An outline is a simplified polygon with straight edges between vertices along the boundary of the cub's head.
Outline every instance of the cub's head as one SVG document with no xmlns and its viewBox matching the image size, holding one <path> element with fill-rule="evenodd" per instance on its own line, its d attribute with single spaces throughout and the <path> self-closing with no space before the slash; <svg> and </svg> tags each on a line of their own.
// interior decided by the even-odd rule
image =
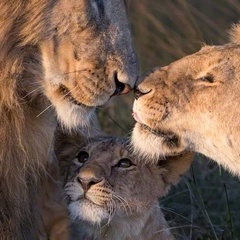
<svg viewBox="0 0 240 240">
<path fill-rule="evenodd" d="M 226 135 L 227 131 L 237 123 L 240 115 L 239 107 L 240 97 L 239 91 L 240 87 L 240 44 L 236 42 L 220 46 L 205 46 L 199 52 L 185 57 L 164 67 L 158 67 L 153 69 L 144 75 L 140 81 L 142 81 L 135 90 L 135 100 L 133 110 L 133 116 L 137 122 L 134 129 L 132 137 L 132 142 L 136 151 L 150 157 L 160 157 L 158 155 L 175 154 L 185 150 L 189 150 L 199 151 L 209 156 L 212 151 L 208 150 L 204 152 L 201 149 L 217 149 L 216 142 L 222 142 L 222 145 L 229 145 L 231 142 Z"/>
<path fill-rule="evenodd" d="M 127 140 L 118 138 L 107 138 L 89 144 L 76 153 L 76 157 L 70 163 L 65 182 L 65 191 L 67 196 L 69 209 L 73 218 L 78 218 L 93 223 L 105 223 L 111 220 L 114 216 L 123 217 L 130 216 L 135 216 L 144 212 L 154 204 L 156 204 L 158 198 L 164 195 L 172 184 L 176 184 L 180 179 L 181 175 L 189 168 L 192 158 L 191 154 L 184 154 L 160 161 L 159 164 L 145 164 L 144 166 L 137 156 L 132 154 L 128 147 Z M 62 155 L 60 161 L 64 159 L 64 155 Z"/>
</svg>

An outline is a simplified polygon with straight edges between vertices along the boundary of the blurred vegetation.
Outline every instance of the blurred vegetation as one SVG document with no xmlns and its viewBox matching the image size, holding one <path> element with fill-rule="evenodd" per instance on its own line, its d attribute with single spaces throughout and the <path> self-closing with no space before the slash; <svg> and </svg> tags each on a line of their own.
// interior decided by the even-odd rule
<svg viewBox="0 0 240 240">
<path fill-rule="evenodd" d="M 228 31 L 233 23 L 237 23 L 240 19 L 240 0 L 132 0 L 128 0 L 129 10 L 129 15 L 133 36 L 134 45 L 137 51 L 141 67 L 141 73 L 146 70 L 157 65 L 162 66 L 166 65 L 175 60 L 197 51 L 205 44 L 213 45 L 223 44 L 228 42 Z M 161 204 L 172 227 L 176 235 L 176 239 L 210 240 L 214 239 L 235 240 L 240 239 L 240 187 L 239 180 L 230 175 L 214 163 L 210 161 L 202 156 L 198 155 L 193 164 L 191 170 L 180 184 L 176 188 L 175 186 L 167 197 L 161 200 Z M 98 110 L 98 114 L 102 128 L 109 134 L 125 136 L 130 134 L 135 122 L 131 118 L 133 98 L 132 93 L 125 96 L 116 97 L 106 106 Z"/>
</svg>

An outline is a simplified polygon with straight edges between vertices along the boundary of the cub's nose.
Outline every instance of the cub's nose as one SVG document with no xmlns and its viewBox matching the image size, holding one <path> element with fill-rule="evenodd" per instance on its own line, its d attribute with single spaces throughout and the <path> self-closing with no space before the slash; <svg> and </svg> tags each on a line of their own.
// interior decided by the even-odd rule
<svg viewBox="0 0 240 240">
<path fill-rule="evenodd" d="M 134 90 L 134 95 L 136 100 L 137 100 L 142 96 L 147 94 L 151 92 L 153 90 L 148 90 L 150 91 L 144 92 L 140 91 L 138 87 L 135 87 Z"/>
<path fill-rule="evenodd" d="M 82 187 L 85 192 L 89 190 L 90 187 L 102 181 L 104 177 L 98 176 L 90 169 L 87 168 L 85 169 L 80 170 L 79 175 L 78 173 L 77 179 L 78 183 L 80 183 Z"/>
</svg>

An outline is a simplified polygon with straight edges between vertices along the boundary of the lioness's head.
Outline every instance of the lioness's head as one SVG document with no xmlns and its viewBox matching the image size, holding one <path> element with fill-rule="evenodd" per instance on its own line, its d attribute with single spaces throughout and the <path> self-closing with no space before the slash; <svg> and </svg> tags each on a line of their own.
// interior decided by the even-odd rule
<svg viewBox="0 0 240 240">
<path fill-rule="evenodd" d="M 45 94 L 50 100 L 57 113 L 59 120 L 69 128 L 87 123 L 95 107 L 102 105 L 108 101 L 112 95 L 127 93 L 134 85 L 136 80 L 138 68 L 137 58 L 131 42 L 131 34 L 129 28 L 126 12 L 126 4 L 125 0 L 80 0 L 20 1 L 9 2 L 4 0 L 0 5 L 3 9 L 4 15 L 0 23 L 4 30 L 0 38 L 0 48 L 7 52 L 5 49 L 7 45 L 14 50 L 18 49 L 18 53 L 25 51 L 24 56 L 33 54 L 39 52 L 39 59 L 31 56 L 25 61 L 24 70 L 28 73 L 33 66 L 41 63 L 43 75 L 42 73 L 39 89 L 42 87 Z M 12 7 L 15 9 L 13 17 L 9 20 L 8 11 L 12 11 Z M 28 83 L 29 86 L 36 85 L 32 82 Z M 3 35 L 5 38 L 5 42 L 1 40 Z M 30 74 L 25 74 L 24 77 L 29 77 Z M 33 77 L 35 82 L 39 75 L 37 77 Z M 30 72 L 34 73 L 35 69 Z"/>
<path fill-rule="evenodd" d="M 240 44 L 236 42 L 220 46 L 204 46 L 199 52 L 185 57 L 164 67 L 158 67 L 151 70 L 142 77 L 142 81 L 135 90 L 135 100 L 133 110 L 134 117 L 137 122 L 133 131 L 132 140 L 136 150 L 148 156 L 155 156 L 178 153 L 188 149 L 200 152 L 216 160 L 217 151 L 221 158 L 227 158 L 226 147 L 233 147 L 237 142 L 230 138 L 232 134 L 239 129 L 238 125 L 240 114 L 239 108 L 240 98 L 240 73 Z"/>
<path fill-rule="evenodd" d="M 132 216 L 136 216 L 144 212 L 157 202 L 158 198 L 164 195 L 172 184 L 176 184 L 180 179 L 181 175 L 189 168 L 192 158 L 191 154 L 187 153 L 174 157 L 170 157 L 165 161 L 159 161 L 160 164 L 142 164 L 138 157 L 130 152 L 126 139 L 112 138 L 107 138 L 89 144 L 76 153 L 76 157 L 71 159 L 65 183 L 65 189 L 67 196 L 69 208 L 73 218 L 78 218 L 93 223 L 104 223 L 110 220 L 115 216 L 122 218 Z M 59 161 L 70 157 L 62 154 Z M 71 150 L 76 150 L 74 146 Z"/>
</svg>

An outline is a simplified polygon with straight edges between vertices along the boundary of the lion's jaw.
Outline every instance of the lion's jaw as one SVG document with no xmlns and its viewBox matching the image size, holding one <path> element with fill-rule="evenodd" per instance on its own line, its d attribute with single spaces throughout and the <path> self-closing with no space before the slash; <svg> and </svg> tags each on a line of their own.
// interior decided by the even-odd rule
<svg viewBox="0 0 240 240">
<path fill-rule="evenodd" d="M 40 43 L 40 47 L 44 72 L 43 83 L 44 92 L 55 108 L 60 121 L 69 128 L 74 128 L 79 125 L 87 125 L 95 107 L 105 104 L 113 95 L 127 93 L 135 84 L 138 72 L 138 64 L 135 52 L 132 46 L 131 37 L 126 14 L 126 7 L 123 0 L 112 1 L 108 0 L 98 4 L 94 1 L 68 1 L 62 0 L 53 8 L 54 16 L 51 20 L 51 35 Z M 81 13 L 87 11 L 88 14 Z"/>
<path fill-rule="evenodd" d="M 134 105 L 134 115 L 137 122 L 132 135 L 132 142 L 138 152 L 151 158 L 160 155 L 166 155 L 178 153 L 184 150 L 192 150 L 203 154 L 213 159 L 226 167 L 235 173 L 240 173 L 239 154 L 240 144 L 238 139 L 239 125 L 238 121 L 240 114 L 238 105 L 240 101 L 240 97 L 238 93 L 239 85 L 238 75 L 239 61 L 239 45 L 231 44 L 227 44 L 222 46 L 205 47 L 198 52 L 177 61 L 163 68 L 156 68 L 145 75 L 143 82 L 139 84 Z M 172 137 L 174 139 L 173 144 L 167 144 Z"/>
</svg>

